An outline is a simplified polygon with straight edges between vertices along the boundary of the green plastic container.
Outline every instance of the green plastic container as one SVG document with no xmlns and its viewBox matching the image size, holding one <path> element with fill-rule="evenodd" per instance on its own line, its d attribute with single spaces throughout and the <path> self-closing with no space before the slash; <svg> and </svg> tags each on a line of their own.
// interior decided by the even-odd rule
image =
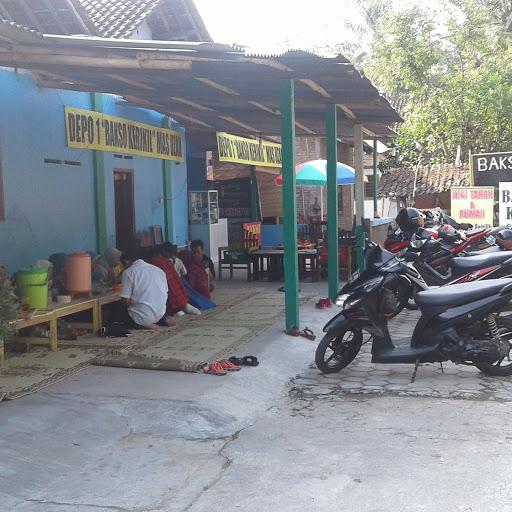
<svg viewBox="0 0 512 512">
<path fill-rule="evenodd" d="M 45 309 L 48 305 L 48 269 L 32 268 L 26 268 L 19 271 L 16 278 L 18 289 L 20 296 L 28 302 L 28 304 L 31 309 Z"/>
</svg>

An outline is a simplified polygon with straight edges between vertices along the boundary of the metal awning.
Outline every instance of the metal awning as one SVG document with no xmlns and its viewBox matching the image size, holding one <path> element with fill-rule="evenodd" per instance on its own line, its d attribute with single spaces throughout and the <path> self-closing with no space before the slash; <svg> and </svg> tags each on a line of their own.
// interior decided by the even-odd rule
<svg viewBox="0 0 512 512">
<path fill-rule="evenodd" d="M 0 23 L 0 66 L 30 69 L 40 86 L 78 91 L 111 93 L 121 96 L 132 105 L 152 109 L 171 116 L 185 126 L 189 134 L 210 135 L 218 130 L 252 136 L 275 137 L 280 135 L 279 87 L 282 79 L 295 79 L 296 135 L 325 135 L 325 107 L 334 104 L 339 106 L 338 135 L 340 139 L 351 139 L 353 124 L 362 124 L 368 136 L 386 140 L 394 135 L 391 125 L 401 121 L 398 114 L 367 78 L 361 75 L 345 57 L 324 58 L 302 51 L 292 51 L 276 56 L 260 56 L 248 55 L 238 48 L 222 44 L 124 40 L 92 37 L 43 35 L 9 23 Z"/>
</svg>

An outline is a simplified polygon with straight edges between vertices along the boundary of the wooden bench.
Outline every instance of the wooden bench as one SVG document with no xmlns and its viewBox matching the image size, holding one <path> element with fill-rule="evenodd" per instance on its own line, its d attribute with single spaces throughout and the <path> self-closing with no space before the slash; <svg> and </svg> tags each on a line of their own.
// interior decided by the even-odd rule
<svg viewBox="0 0 512 512">
<path fill-rule="evenodd" d="M 234 269 L 242 269 L 247 271 L 247 280 L 250 281 L 252 274 L 250 253 L 260 248 L 259 247 L 259 241 L 254 236 L 248 236 L 238 242 L 236 242 L 229 247 L 219 247 L 218 270 L 219 280 L 222 280 L 222 273 L 223 269 L 229 269 L 230 273 L 230 278 L 232 279 L 234 275 Z"/>
<path fill-rule="evenodd" d="M 46 310 L 38 312 L 32 317 L 20 319 L 16 321 L 16 329 L 21 329 L 47 323 L 49 326 L 49 337 L 27 337 L 17 336 L 13 337 L 13 341 L 25 343 L 29 346 L 32 345 L 48 345 L 52 351 L 58 350 L 58 332 L 57 327 L 59 319 L 81 312 L 90 310 L 92 314 L 92 321 L 91 326 L 94 334 L 99 334 L 102 326 L 102 309 L 104 305 L 110 304 L 119 301 L 121 298 L 119 293 L 111 292 L 94 298 L 84 299 L 77 299 L 65 304 L 52 304 Z M 2 358 L 2 347 L 0 347 L 0 362 Z"/>
</svg>

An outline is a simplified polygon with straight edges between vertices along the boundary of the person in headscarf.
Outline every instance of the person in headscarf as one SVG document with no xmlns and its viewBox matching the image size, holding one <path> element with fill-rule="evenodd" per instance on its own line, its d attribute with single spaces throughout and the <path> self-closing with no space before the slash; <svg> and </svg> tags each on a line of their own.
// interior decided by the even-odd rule
<svg viewBox="0 0 512 512">
<path fill-rule="evenodd" d="M 100 282 L 112 283 L 119 279 L 123 269 L 121 262 L 121 251 L 114 247 L 110 247 L 103 252 L 103 254 L 99 256 L 93 261 L 92 272 L 93 281 Z"/>
</svg>

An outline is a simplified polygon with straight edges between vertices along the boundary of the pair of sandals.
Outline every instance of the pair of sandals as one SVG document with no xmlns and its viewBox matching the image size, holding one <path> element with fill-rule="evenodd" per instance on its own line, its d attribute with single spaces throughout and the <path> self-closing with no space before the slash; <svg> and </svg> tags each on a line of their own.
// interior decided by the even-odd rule
<svg viewBox="0 0 512 512">
<path fill-rule="evenodd" d="M 259 362 L 256 356 L 246 356 L 239 358 L 233 356 L 229 358 L 229 361 L 235 365 L 240 366 L 246 366 L 255 367 L 259 365 Z"/>
</svg>

